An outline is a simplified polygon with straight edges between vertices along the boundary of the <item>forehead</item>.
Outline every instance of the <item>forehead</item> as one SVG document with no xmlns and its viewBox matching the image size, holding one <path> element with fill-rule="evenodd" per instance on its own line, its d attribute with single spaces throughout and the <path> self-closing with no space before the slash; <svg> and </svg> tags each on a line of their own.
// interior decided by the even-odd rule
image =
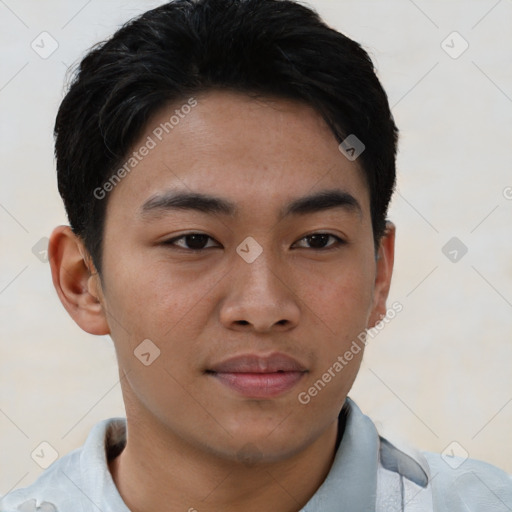
<svg viewBox="0 0 512 512">
<path fill-rule="evenodd" d="M 127 209 L 139 210 L 153 197 L 168 190 L 194 192 L 229 198 L 238 205 L 237 214 L 252 211 L 258 208 L 272 209 L 272 205 L 318 191 L 336 188 L 356 197 L 363 212 L 369 210 L 369 197 L 363 173 L 357 162 L 348 160 L 339 150 L 336 138 L 320 115 L 312 108 L 301 102 L 275 98 L 253 98 L 241 93 L 222 91 L 209 91 L 162 108 L 149 120 L 143 133 L 126 158 L 124 166 L 128 171 L 112 190 L 109 202 Z"/>
</svg>

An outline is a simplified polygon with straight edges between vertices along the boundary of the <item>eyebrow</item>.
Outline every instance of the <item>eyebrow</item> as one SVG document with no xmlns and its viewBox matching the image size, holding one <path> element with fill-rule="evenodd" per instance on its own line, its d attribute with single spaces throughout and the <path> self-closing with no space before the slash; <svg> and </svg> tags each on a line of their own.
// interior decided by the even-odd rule
<svg viewBox="0 0 512 512">
<path fill-rule="evenodd" d="M 184 191 L 169 191 L 162 194 L 158 194 L 148 199 L 141 207 L 141 217 L 146 218 L 160 215 L 168 211 L 179 210 L 190 210 L 208 214 L 219 214 L 234 217 L 238 210 L 236 204 L 226 199 L 201 193 Z M 355 197 L 345 191 L 336 189 L 322 191 L 295 199 L 279 211 L 279 220 L 294 215 L 305 215 L 337 208 L 362 215 L 362 207 Z"/>
</svg>

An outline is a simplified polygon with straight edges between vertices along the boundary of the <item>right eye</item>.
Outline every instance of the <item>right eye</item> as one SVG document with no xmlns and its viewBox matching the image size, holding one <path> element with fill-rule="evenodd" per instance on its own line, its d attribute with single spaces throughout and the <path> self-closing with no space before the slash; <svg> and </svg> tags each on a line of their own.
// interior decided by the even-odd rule
<svg viewBox="0 0 512 512">
<path fill-rule="evenodd" d="M 203 233 L 187 233 L 162 242 L 163 245 L 170 246 L 174 246 L 191 251 L 200 251 L 207 248 L 216 247 L 216 245 L 211 246 L 207 246 L 208 239 L 214 241 L 212 237 Z"/>
</svg>

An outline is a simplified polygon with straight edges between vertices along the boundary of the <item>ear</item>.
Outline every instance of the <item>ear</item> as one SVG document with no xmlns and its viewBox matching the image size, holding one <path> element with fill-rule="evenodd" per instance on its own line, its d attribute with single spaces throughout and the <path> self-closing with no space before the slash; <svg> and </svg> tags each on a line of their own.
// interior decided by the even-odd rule
<svg viewBox="0 0 512 512">
<path fill-rule="evenodd" d="M 74 234 L 69 226 L 59 226 L 52 231 L 49 243 L 49 260 L 51 268 L 53 284 L 64 307 L 76 323 L 85 331 L 91 334 L 103 335 L 110 333 L 104 309 L 101 302 L 103 299 L 100 278 L 81 239 Z"/>
<path fill-rule="evenodd" d="M 376 275 L 374 287 L 374 293 L 372 310 L 369 319 L 368 328 L 371 328 L 385 316 L 387 311 L 386 302 L 389 292 L 393 268 L 394 258 L 395 238 L 396 228 L 394 224 L 388 221 L 386 224 L 386 229 L 384 234 L 381 239 L 377 254 L 376 269 Z"/>
</svg>

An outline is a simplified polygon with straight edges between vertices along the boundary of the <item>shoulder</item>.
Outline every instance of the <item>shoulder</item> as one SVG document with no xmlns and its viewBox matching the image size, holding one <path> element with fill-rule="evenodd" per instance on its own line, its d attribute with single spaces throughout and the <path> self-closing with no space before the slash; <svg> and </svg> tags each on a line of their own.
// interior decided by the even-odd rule
<svg viewBox="0 0 512 512">
<path fill-rule="evenodd" d="M 94 504 L 96 496 L 112 498 L 112 502 L 116 503 L 118 498 L 113 491 L 114 487 L 108 470 L 106 450 L 109 448 L 118 449 L 121 435 L 124 431 L 125 420 L 121 418 L 112 418 L 96 424 L 90 432 L 84 445 L 59 459 L 46 470 L 41 475 L 34 483 L 27 487 L 15 490 L 0 499 L 0 512 L 63 512 L 67 511 L 82 512 L 95 509 Z M 119 511 L 124 510 L 119 503 Z"/>
<path fill-rule="evenodd" d="M 487 463 L 478 460 L 437 454 L 428 452 L 422 453 L 427 461 L 430 469 L 432 486 L 435 502 L 440 510 L 461 510 L 475 512 L 489 512 L 508 511 L 512 510 L 512 477 L 499 468 Z"/>
<path fill-rule="evenodd" d="M 34 511 L 49 512 L 59 512 L 56 503 L 60 506 L 69 506 L 72 502 L 79 503 L 77 491 L 81 486 L 80 469 L 80 458 L 82 447 L 68 454 L 52 464 L 34 483 L 27 487 L 15 490 L 0 499 L 0 512 L 30 512 Z M 64 498 L 68 503 L 62 503 Z"/>
<path fill-rule="evenodd" d="M 412 510 L 430 510 L 456 512 L 504 512 L 512 510 L 512 477 L 499 468 L 487 463 L 477 460 L 428 452 L 421 452 L 410 447 L 402 445 L 399 447 L 380 436 L 379 459 L 380 477 L 387 487 L 392 480 L 392 474 L 401 490 L 402 501 L 405 502 L 403 510 L 408 510 L 407 503 Z"/>
</svg>

